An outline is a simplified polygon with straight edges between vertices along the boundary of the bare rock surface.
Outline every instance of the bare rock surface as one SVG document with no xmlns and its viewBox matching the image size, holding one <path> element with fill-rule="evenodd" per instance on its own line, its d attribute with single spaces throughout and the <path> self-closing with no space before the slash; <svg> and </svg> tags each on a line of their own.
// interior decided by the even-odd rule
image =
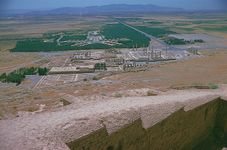
<svg viewBox="0 0 227 150">
<path fill-rule="evenodd" d="M 141 119 L 144 128 L 148 128 L 163 120 L 176 111 L 183 108 L 186 112 L 199 106 L 221 97 L 227 100 L 227 95 L 226 88 L 221 88 L 218 90 L 198 90 L 172 91 L 158 96 L 144 97 L 133 97 L 117 98 L 104 101 L 98 101 L 95 103 L 89 103 L 80 107 L 67 106 L 62 109 L 56 110 L 52 112 L 45 112 L 38 114 L 15 118 L 16 119 L 2 120 L 0 122 L 0 149 L 9 150 L 13 149 L 16 150 L 26 149 L 43 150 L 67 150 L 68 148 L 65 143 L 70 142 L 102 128 L 106 128 L 109 134 L 115 132 L 124 126 L 131 123 L 137 119 Z"/>
</svg>

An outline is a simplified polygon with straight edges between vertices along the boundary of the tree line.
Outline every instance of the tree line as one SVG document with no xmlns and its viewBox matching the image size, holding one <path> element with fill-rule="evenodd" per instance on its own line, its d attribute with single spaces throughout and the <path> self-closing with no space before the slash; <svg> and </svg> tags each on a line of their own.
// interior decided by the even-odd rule
<svg viewBox="0 0 227 150">
<path fill-rule="evenodd" d="M 16 85 L 22 84 L 20 83 L 25 79 L 26 75 L 37 75 L 42 76 L 47 75 L 47 74 L 49 70 L 45 67 L 44 68 L 38 67 L 31 67 L 29 68 L 21 68 L 17 70 L 15 70 L 7 74 L 8 73 L 4 73 L 0 75 L 0 81 L 4 83 L 16 83 Z"/>
</svg>

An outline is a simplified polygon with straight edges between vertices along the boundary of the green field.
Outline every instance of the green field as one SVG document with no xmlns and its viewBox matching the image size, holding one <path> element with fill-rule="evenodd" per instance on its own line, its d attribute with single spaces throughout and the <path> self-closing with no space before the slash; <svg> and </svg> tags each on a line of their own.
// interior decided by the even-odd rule
<svg viewBox="0 0 227 150">
<path fill-rule="evenodd" d="M 115 47 L 122 48 L 132 48 L 132 47 L 137 45 L 137 47 L 145 47 L 149 45 L 149 43 L 150 39 L 146 37 L 142 34 L 122 24 L 118 24 L 120 23 L 116 24 L 112 24 L 104 26 L 101 33 L 108 39 L 120 39 L 118 42 L 122 44 Z M 127 40 L 122 40 L 124 39 L 129 39 Z"/>
<path fill-rule="evenodd" d="M 150 22 L 145 22 L 152 25 L 159 25 L 163 24 L 163 22 L 155 21 L 148 21 Z"/>
<path fill-rule="evenodd" d="M 165 42 L 172 45 L 176 45 L 192 43 L 191 41 L 185 41 L 181 39 L 168 39 L 168 34 L 180 34 L 201 33 L 218 32 L 227 33 L 227 25 L 226 15 L 220 15 L 215 14 L 203 16 L 199 14 L 184 14 L 181 19 L 169 19 L 165 16 L 160 15 L 156 16 L 155 15 L 149 16 L 150 15 L 131 17 L 119 16 L 115 19 L 111 18 L 111 17 L 100 20 L 96 18 L 90 21 L 84 19 L 81 24 L 76 21 L 63 20 L 62 23 L 66 23 L 70 28 L 68 29 L 60 28 L 48 30 L 39 34 L 39 36 L 33 36 L 33 34 L 23 34 L 23 36 L 17 33 L 19 35 L 9 36 L 0 37 L 0 40 L 12 40 L 17 41 L 16 47 L 10 50 L 13 52 L 29 52 L 52 51 L 80 50 L 98 49 L 121 48 L 143 47 L 147 47 L 149 44 L 149 39 L 140 33 L 120 23 L 116 23 L 116 19 L 126 23 L 138 29 L 155 37 L 165 40 Z M 89 44 L 93 42 L 86 41 L 87 37 L 89 31 L 99 31 L 104 38 L 104 43 L 103 41 L 99 43 Z M 6 31 L 8 24 L 0 24 L 0 26 Z M 34 25 L 39 22 L 33 21 L 29 24 Z M 26 25 L 24 24 L 19 24 L 18 29 Z M 27 32 L 27 28 L 23 30 Z M 44 25 L 49 24 L 49 21 Z"/>
<path fill-rule="evenodd" d="M 66 44 L 60 46 L 56 44 L 58 43 L 52 42 L 44 42 L 43 40 L 37 39 L 39 40 L 32 40 L 18 41 L 15 48 L 11 49 L 11 52 L 38 52 L 55 51 L 60 51 L 73 50 L 77 50 L 94 49 L 100 49 L 111 48 L 110 46 L 102 44 L 96 43 L 98 44 L 90 44 L 83 46 L 73 46 Z"/>
<path fill-rule="evenodd" d="M 110 48 L 110 46 L 98 43 L 93 44 L 89 44 L 81 46 L 76 46 L 74 45 L 75 41 L 81 41 L 86 40 L 87 36 L 84 32 L 74 31 L 63 31 L 65 32 L 49 33 L 45 33 L 42 38 L 30 39 L 26 39 L 18 41 L 15 48 L 11 49 L 12 52 L 34 52 L 57 51 L 75 50 L 94 49 L 101 49 Z M 57 42 L 58 39 L 60 39 L 59 42 L 63 42 L 59 45 Z M 62 37 L 62 38 L 59 37 L 63 36 Z"/>
<path fill-rule="evenodd" d="M 68 35 L 70 36 L 65 36 L 60 40 L 62 41 L 75 40 L 86 40 L 87 36 L 88 35 Z"/>
<path fill-rule="evenodd" d="M 110 45 L 103 44 L 99 43 L 80 45 L 75 45 L 75 43 L 85 41 L 87 38 L 87 32 L 89 31 L 82 31 L 84 32 L 78 31 L 68 31 L 53 33 L 47 33 L 43 34 L 43 37 L 39 38 L 33 38 L 21 40 L 17 41 L 16 47 L 10 50 L 13 52 L 35 52 L 56 51 L 77 50 L 101 49 L 116 48 L 131 48 L 136 46 L 139 47 L 144 47 L 148 46 L 149 42 L 149 38 L 148 38 L 134 30 L 125 26 L 121 24 L 107 24 L 109 25 L 104 25 L 101 30 L 101 34 L 108 40 L 117 40 L 118 44 L 110 46 Z"/>
<path fill-rule="evenodd" d="M 202 29 L 209 31 L 223 32 L 227 32 L 227 26 L 218 26 L 220 27 L 217 26 L 215 27 L 202 27 Z"/>
<path fill-rule="evenodd" d="M 169 34 L 175 34 L 175 32 L 171 31 L 167 28 L 163 27 L 154 27 L 140 26 L 136 26 L 136 28 L 146 33 L 158 38 L 162 37 Z"/>
</svg>

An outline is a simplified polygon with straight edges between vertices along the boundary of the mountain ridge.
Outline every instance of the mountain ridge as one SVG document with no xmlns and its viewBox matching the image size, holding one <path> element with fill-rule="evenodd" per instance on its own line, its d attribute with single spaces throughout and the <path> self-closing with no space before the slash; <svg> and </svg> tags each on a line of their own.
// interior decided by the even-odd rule
<svg viewBox="0 0 227 150">
<path fill-rule="evenodd" d="M 78 14 L 76 15 L 85 14 L 103 14 L 128 13 L 132 12 L 136 13 L 140 13 L 159 12 L 175 12 L 184 11 L 184 9 L 180 8 L 164 7 L 151 4 L 145 5 L 137 4 L 139 5 L 133 4 L 134 5 L 128 4 L 112 4 L 108 5 L 97 6 L 79 7 L 62 7 L 46 11 L 38 11 L 28 12 L 31 14 L 50 14 L 54 15 L 67 14 Z"/>
<path fill-rule="evenodd" d="M 69 8 L 72 12 L 77 13 L 77 12 L 88 13 L 97 13 L 114 12 L 152 12 L 157 11 L 155 12 L 162 11 L 177 11 L 181 10 L 182 11 L 184 9 L 178 8 L 165 7 L 157 6 L 152 4 L 146 5 L 140 5 L 118 4 L 113 4 L 109 5 L 96 6 L 82 7 L 65 7 L 51 10 L 51 12 L 55 12 L 70 13 Z"/>
</svg>

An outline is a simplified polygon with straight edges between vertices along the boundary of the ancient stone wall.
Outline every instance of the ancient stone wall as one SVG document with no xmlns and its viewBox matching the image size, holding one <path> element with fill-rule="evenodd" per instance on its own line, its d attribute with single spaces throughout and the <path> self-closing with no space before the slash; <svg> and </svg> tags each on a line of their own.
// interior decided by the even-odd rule
<svg viewBox="0 0 227 150">
<path fill-rule="evenodd" d="M 182 109 L 181 109 L 162 121 L 148 129 L 144 129 L 142 123 L 141 119 L 136 120 L 133 124 L 128 125 L 114 133 L 108 136 L 107 130 L 103 128 L 91 134 L 81 138 L 78 140 L 67 143 L 71 150 L 145 150 L 154 149 L 158 150 L 175 149 L 200 149 L 221 148 L 225 146 L 226 138 L 227 134 L 227 102 L 220 99 L 208 103 L 200 106 L 192 110 L 186 112 Z M 210 145 L 205 143 L 209 142 Z"/>
</svg>

